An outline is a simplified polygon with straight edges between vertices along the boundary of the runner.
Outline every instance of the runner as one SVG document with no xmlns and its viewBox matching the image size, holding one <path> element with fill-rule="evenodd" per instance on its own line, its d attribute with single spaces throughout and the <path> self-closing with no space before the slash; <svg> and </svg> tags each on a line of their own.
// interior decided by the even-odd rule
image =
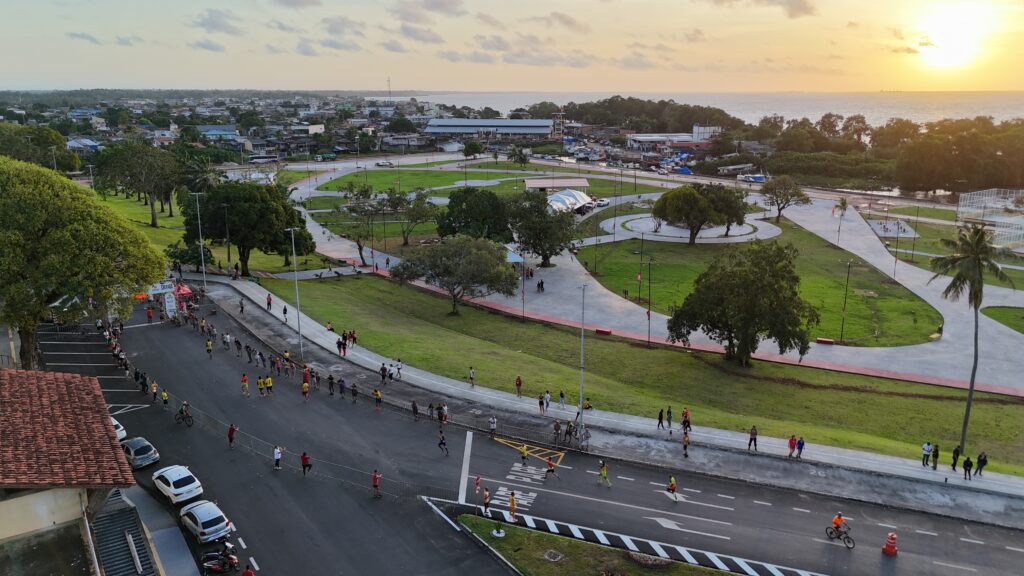
<svg viewBox="0 0 1024 576">
<path fill-rule="evenodd" d="M 334 388 L 335 382 L 333 374 L 329 374 L 328 379 L 329 395 L 332 396 L 334 395 Z"/>
<path fill-rule="evenodd" d="M 212 356 L 213 344 L 212 340 L 209 338 L 207 338 L 206 343 L 206 351 L 208 355 L 208 358 L 212 360 Z"/>
<path fill-rule="evenodd" d="M 549 475 L 553 475 L 560 478 L 557 473 L 555 469 L 555 465 L 552 457 L 548 455 L 547 462 L 547 469 L 545 473 L 545 479 Z"/>
<path fill-rule="evenodd" d="M 235 434 L 239 429 L 232 423 L 229 427 L 227 431 L 227 437 L 229 449 L 233 449 L 233 445 Z"/>
<path fill-rule="evenodd" d="M 378 389 L 374 389 L 373 394 L 374 399 L 375 403 L 375 410 L 379 412 L 382 410 L 382 392 Z"/>
<path fill-rule="evenodd" d="M 357 400 L 357 396 L 358 392 L 356 383 L 354 381 L 351 385 L 350 389 L 352 394 L 352 403 L 355 404 Z"/>
<path fill-rule="evenodd" d="M 690 443 L 689 432 L 684 430 L 683 438 L 682 440 L 684 451 L 684 458 L 688 458 L 688 447 Z"/>
<path fill-rule="evenodd" d="M 267 393 L 267 397 L 272 396 L 272 389 L 273 383 L 271 375 L 267 375 L 265 380 L 265 384 Z"/>
<path fill-rule="evenodd" d="M 669 481 L 668 485 L 666 489 L 669 494 L 671 494 L 674 500 L 678 501 L 678 496 L 676 493 L 677 487 L 677 483 L 675 477 L 669 474 Z"/>
<path fill-rule="evenodd" d="M 520 449 L 522 464 L 526 466 L 528 454 L 527 449 L 528 451 L 528 449 L 526 444 L 523 444 Z"/>
<path fill-rule="evenodd" d="M 403 365 L 403 364 L 400 358 L 396 358 L 396 371 L 397 369 L 396 379 L 401 380 L 402 375 L 401 373 Z"/>
<path fill-rule="evenodd" d="M 599 484 L 606 484 L 610 489 L 611 483 L 608 478 L 608 474 L 607 465 L 602 459 L 600 462 L 600 475 Z"/>
<path fill-rule="evenodd" d="M 161 392 L 162 406 L 162 410 L 165 411 L 168 409 L 168 405 L 169 395 L 165 387 Z"/>
<path fill-rule="evenodd" d="M 448 456 L 450 455 L 447 445 L 446 439 L 443 430 L 439 430 L 439 439 L 438 446 L 445 455 Z"/>
<path fill-rule="evenodd" d="M 265 396 L 264 388 L 265 386 L 265 381 L 263 377 L 258 377 L 257 382 L 258 391 L 261 398 Z"/>
<path fill-rule="evenodd" d="M 311 458 L 306 452 L 303 452 L 300 457 L 300 465 L 301 463 L 303 477 L 305 477 L 308 471 L 312 469 Z"/>
<path fill-rule="evenodd" d="M 158 390 L 158 386 L 155 380 L 151 383 L 150 389 L 151 387 L 152 397 L 152 403 L 155 403 L 157 400 Z"/>
<path fill-rule="evenodd" d="M 308 382 L 304 382 L 302 385 L 302 390 L 303 402 L 306 403 L 308 402 L 308 396 L 310 388 L 310 386 Z"/>
<path fill-rule="evenodd" d="M 382 496 L 380 489 L 380 481 L 382 476 L 376 468 L 372 475 L 372 480 L 373 498 L 381 498 Z"/>
<path fill-rule="evenodd" d="M 249 380 L 247 374 L 243 373 L 241 380 L 241 387 L 243 396 L 248 397 L 250 396 L 249 389 Z"/>
<path fill-rule="evenodd" d="M 516 511 L 517 505 L 516 501 L 515 492 L 511 490 L 509 498 L 509 507 L 511 518 L 511 523 L 515 524 L 517 522 L 516 517 Z"/>
<path fill-rule="evenodd" d="M 268 292 L 266 299 L 266 307 L 267 311 L 271 311 L 272 309 L 272 298 L 270 294 Z"/>
<path fill-rule="evenodd" d="M 483 491 L 483 509 L 484 515 L 489 516 L 490 494 L 488 488 L 484 486 Z"/>
</svg>

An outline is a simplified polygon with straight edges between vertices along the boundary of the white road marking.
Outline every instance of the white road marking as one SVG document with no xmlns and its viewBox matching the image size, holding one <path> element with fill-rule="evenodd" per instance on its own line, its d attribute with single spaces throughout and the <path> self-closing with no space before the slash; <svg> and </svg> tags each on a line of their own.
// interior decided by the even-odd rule
<svg viewBox="0 0 1024 576">
<path fill-rule="evenodd" d="M 473 432 L 468 430 L 466 433 L 465 447 L 462 465 L 462 471 L 459 484 L 458 499 L 460 504 L 465 504 L 468 481 L 468 471 L 472 446 Z"/>
<path fill-rule="evenodd" d="M 619 479 L 627 481 L 634 481 L 634 479 L 632 478 L 621 476 L 615 476 Z"/>
<path fill-rule="evenodd" d="M 709 552 L 705 552 L 705 556 L 709 558 L 715 566 L 719 569 L 727 572 L 731 571 L 728 566 L 721 561 L 716 555 Z"/>
<path fill-rule="evenodd" d="M 653 481 L 649 482 L 650 485 L 659 486 L 664 486 L 664 483 L 660 482 L 654 482 Z"/>
<path fill-rule="evenodd" d="M 74 342 L 52 341 L 40 341 L 39 344 L 56 345 L 92 345 L 107 346 L 107 344 L 103 342 Z M 44 332 L 38 332 L 41 334 Z"/>
<path fill-rule="evenodd" d="M 725 540 L 731 540 L 731 537 L 687 529 L 682 527 L 676 522 L 670 519 L 655 517 L 645 517 L 646 519 L 650 519 L 655 521 L 664 528 L 714 538 Z"/>
<path fill-rule="evenodd" d="M 568 524 L 571 534 L 578 539 L 585 539 L 582 533 L 576 525 L 572 524 Z"/>
<path fill-rule="evenodd" d="M 773 576 L 783 576 L 785 575 L 781 572 L 774 566 L 770 564 L 762 564 L 771 574 Z"/>
<path fill-rule="evenodd" d="M 978 544 L 984 544 L 984 542 L 979 540 L 970 539 L 962 537 L 958 539 L 964 542 Z"/>
<path fill-rule="evenodd" d="M 768 502 L 759 501 L 757 500 L 752 501 L 756 504 L 767 506 L 772 506 L 772 504 Z"/>
<path fill-rule="evenodd" d="M 1012 551 L 1015 551 L 1024 553 L 1024 549 L 1020 548 L 1013 547 L 1009 546 L 1006 546 L 1005 548 Z"/>
<path fill-rule="evenodd" d="M 670 557 L 659 544 L 653 541 L 648 541 L 649 544 L 656 553 L 659 556 L 663 558 L 670 558 Z"/>
<path fill-rule="evenodd" d="M 678 495 L 681 500 L 685 503 L 732 511 L 734 511 L 734 508 L 689 500 L 685 495 Z M 660 492 L 670 499 L 677 500 L 677 498 L 666 490 L 655 490 L 655 492 Z"/>
<path fill-rule="evenodd" d="M 597 530 L 593 530 L 595 536 L 600 543 L 606 545 L 611 545 L 607 538 L 603 532 Z"/>
<path fill-rule="evenodd" d="M 725 499 L 730 499 L 734 500 L 735 498 L 735 497 L 727 495 L 721 494 L 717 494 L 718 497 L 727 498 Z"/>
<path fill-rule="evenodd" d="M 536 525 L 532 517 L 528 515 L 524 515 L 522 516 L 524 520 L 524 521 L 529 528 L 536 528 Z"/>
<path fill-rule="evenodd" d="M 443 519 L 456 531 L 462 532 L 461 531 L 458 525 L 457 525 L 441 511 L 428 499 L 425 497 L 421 497 L 422 500 L 427 503 L 430 508 L 439 516 Z"/>
<path fill-rule="evenodd" d="M 260 570 L 259 566 L 254 557 L 250 556 L 249 558 L 249 562 L 255 571 L 259 571 Z"/>
<path fill-rule="evenodd" d="M 812 538 L 812 541 L 833 545 L 840 546 L 845 546 L 845 545 L 839 542 L 832 541 L 819 539 L 817 538 Z"/>
<path fill-rule="evenodd" d="M 951 564 L 946 563 L 937 561 L 933 561 L 933 564 L 951 568 L 963 570 L 973 572 L 978 572 L 975 568 L 968 567 Z"/>
<path fill-rule="evenodd" d="M 481 478 L 484 480 L 495 483 L 526 488 L 534 491 L 554 494 L 562 496 L 607 504 L 619 506 L 653 513 L 693 519 L 721 525 L 734 525 L 730 522 L 724 521 L 655 509 L 646 507 L 592 497 L 569 493 L 540 487 L 533 485 L 521 484 L 504 480 L 499 480 L 492 478 Z"/>
<path fill-rule="evenodd" d="M 559 529 L 558 531 L 557 526 L 553 521 L 549 520 L 546 520 L 546 523 L 550 532 L 554 534 L 560 534 Z"/>
<path fill-rule="evenodd" d="M 556 465 L 560 468 L 568 469 L 569 470 L 574 469 L 570 466 L 559 464 L 560 465 Z"/>
<path fill-rule="evenodd" d="M 696 493 L 701 493 L 702 491 L 700 490 L 688 488 L 682 488 L 683 491 L 691 492 Z"/>
<path fill-rule="evenodd" d="M 754 570 L 745 562 L 739 558 L 733 557 L 732 559 L 735 563 L 739 565 L 742 570 L 749 576 L 759 576 L 758 572 Z"/>
<path fill-rule="evenodd" d="M 696 559 L 690 554 L 688 550 L 680 546 L 676 546 L 676 550 L 679 552 L 686 562 L 693 565 L 697 565 L 698 563 Z"/>
<path fill-rule="evenodd" d="M 938 536 L 938 534 L 934 532 L 927 531 L 921 530 L 915 530 L 916 533 L 933 536 Z"/>
<path fill-rule="evenodd" d="M 242 549 L 246 549 L 247 547 L 244 541 L 240 536 L 238 539 L 239 545 L 240 545 Z"/>
<path fill-rule="evenodd" d="M 889 524 L 879 523 L 877 523 L 877 525 L 883 527 L 893 529 L 897 529 L 897 526 Z"/>
<path fill-rule="evenodd" d="M 53 351 L 49 352 L 44 352 L 44 354 L 74 355 L 107 355 L 111 353 L 107 352 L 60 352 Z"/>
<path fill-rule="evenodd" d="M 792 510 L 805 513 L 810 513 L 810 510 L 799 508 L 793 507 Z"/>
<path fill-rule="evenodd" d="M 597 475 L 598 473 L 597 471 L 587 470 L 586 472 L 590 474 L 592 474 Z"/>
<path fill-rule="evenodd" d="M 618 535 L 619 537 L 624 543 L 628 549 L 634 552 L 639 552 L 639 550 L 630 537 L 623 535 Z"/>
</svg>

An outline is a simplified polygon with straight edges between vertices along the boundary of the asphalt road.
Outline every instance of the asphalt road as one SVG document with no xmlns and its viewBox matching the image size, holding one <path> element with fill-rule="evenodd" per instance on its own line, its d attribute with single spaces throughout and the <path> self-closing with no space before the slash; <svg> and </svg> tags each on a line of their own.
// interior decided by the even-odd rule
<svg viewBox="0 0 1024 576">
<path fill-rule="evenodd" d="M 316 458 L 312 476 L 304 478 L 292 469 L 272 471 L 268 444 L 255 452 L 228 449 L 222 430 L 174 425 L 171 411 L 164 412 L 117 373 L 102 345 L 42 344 L 50 368 L 99 375 L 111 408 L 131 436 L 144 435 L 162 452 L 162 464 L 188 464 L 236 525 L 247 548 L 238 551 L 269 573 L 302 570 L 341 574 L 365 573 L 476 574 L 498 573 L 498 567 L 414 497 L 371 499 L 367 472 L 377 467 L 384 475 L 386 492 L 407 494 L 419 490 L 455 500 L 461 487 L 468 503 L 476 502 L 475 477 L 492 490 L 494 508 L 502 508 L 508 491 L 517 490 L 520 512 L 594 528 L 827 574 L 1017 574 L 1024 557 L 1024 536 L 1020 532 L 931 515 L 680 472 L 610 461 L 611 488 L 598 484 L 596 457 L 567 452 L 561 460 L 557 477 L 543 478 L 545 452 L 538 447 L 523 468 L 517 448 L 474 433 L 468 458 L 466 431 L 450 426 L 445 430 L 450 456 L 437 447 L 438 424 L 424 417 L 418 422 L 395 410 L 374 411 L 371 403 L 328 396 L 325 384 L 303 403 L 299 378 L 275 377 L 275 397 L 258 398 L 252 365 L 217 346 L 212 359 L 207 359 L 202 338 L 189 328 L 147 324 L 138 312 L 122 342 L 132 361 L 172 393 L 223 422 L 233 422 L 245 433 L 287 447 L 285 462 L 294 467 L 302 450 Z M 320 351 L 306 351 L 332 372 L 358 384 L 364 399 L 380 378 Z M 852 552 L 827 541 L 823 531 L 836 510 L 847 516 L 858 545 Z M 893 561 L 879 552 L 890 530 L 898 533 L 899 556 Z M 223 312 L 211 318 L 219 332 L 244 333 Z M 383 389 L 387 396 L 415 397 L 416 390 L 395 381 Z M 682 501 L 669 500 L 665 488 L 669 472 L 677 475 Z M 242 371 L 249 373 L 251 397 L 242 397 L 239 381 Z M 145 485 L 155 466 L 138 474 Z M 343 484 L 323 474 L 346 479 Z"/>
</svg>

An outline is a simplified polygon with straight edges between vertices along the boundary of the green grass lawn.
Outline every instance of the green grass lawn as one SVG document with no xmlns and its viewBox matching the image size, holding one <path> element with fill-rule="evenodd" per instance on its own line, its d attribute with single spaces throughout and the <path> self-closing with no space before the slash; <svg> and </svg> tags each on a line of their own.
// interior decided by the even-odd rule
<svg viewBox="0 0 1024 576">
<path fill-rule="evenodd" d="M 918 215 L 922 218 L 928 218 L 942 220 L 952 222 L 956 220 L 957 211 L 955 207 L 947 209 L 942 208 L 926 207 L 907 206 L 898 208 L 891 208 L 888 213 L 911 216 L 916 218 Z"/>
<path fill-rule="evenodd" d="M 346 199 L 339 196 L 314 196 L 303 202 L 307 210 L 328 209 L 333 209 L 339 206 L 343 206 L 347 203 Z"/>
<path fill-rule="evenodd" d="M 884 275 L 869 265 L 854 265 L 851 271 L 844 339 L 849 343 L 865 346 L 889 346 L 925 342 L 942 321 L 938 312 L 902 286 L 885 281 Z M 821 324 L 812 331 L 813 336 L 839 339 L 846 274 L 846 263 L 852 255 L 835 247 L 784 218 L 782 225 L 782 233 L 775 241 L 794 244 L 799 251 L 797 271 L 801 278 L 800 294 L 819 311 Z M 643 284 L 641 288 L 641 300 L 646 304 L 649 289 L 654 310 L 668 314 L 671 306 L 681 304 L 696 279 L 714 256 L 728 249 L 729 245 L 644 242 Z M 591 263 L 597 258 L 597 280 L 618 295 L 628 290 L 631 298 L 636 299 L 638 287 L 636 276 L 640 270 L 640 240 L 584 248 L 578 257 Z M 650 276 L 645 262 L 653 258 Z M 751 221 L 756 227 L 760 221 Z"/>
<path fill-rule="evenodd" d="M 1016 307 L 986 307 L 981 309 L 982 313 L 991 318 L 1021 333 L 1024 333 L 1024 308 Z"/>
<path fill-rule="evenodd" d="M 508 170 L 538 173 L 549 173 L 553 172 L 582 175 L 595 175 L 614 176 L 618 173 L 613 170 L 606 171 L 587 168 L 587 164 L 575 165 L 567 164 L 555 166 L 551 165 L 530 163 L 524 167 L 508 161 L 497 161 L 490 160 L 470 165 L 477 169 Z M 681 184 L 676 181 L 667 179 L 653 172 L 637 169 L 636 178 L 670 182 Z M 621 175 L 623 182 L 628 182 L 631 187 L 635 172 L 631 169 L 623 169 Z"/>
<path fill-rule="evenodd" d="M 295 183 L 308 177 L 311 177 L 325 173 L 321 171 L 308 172 L 303 170 L 279 170 L 276 177 L 276 182 L 286 187 L 286 188 L 291 186 Z"/>
<path fill-rule="evenodd" d="M 576 238 L 580 239 L 609 234 L 609 233 L 600 228 L 600 222 L 607 219 L 619 216 L 650 213 L 654 203 L 649 203 L 642 207 L 637 207 L 634 202 L 633 204 L 605 207 L 595 212 L 577 226 L 576 233 Z"/>
<path fill-rule="evenodd" d="M 909 223 L 920 236 L 915 241 L 901 239 L 899 246 L 901 250 L 914 250 L 921 253 L 946 255 L 951 254 L 952 250 L 942 245 L 941 239 L 946 238 L 951 240 L 956 238 L 957 228 L 953 226 L 927 223 Z M 1024 288 L 1024 270 L 1003 269 L 1017 288 Z M 1005 264 L 1024 265 L 1024 259 L 1011 256 L 997 258 L 998 261 Z M 918 266 L 925 269 L 930 269 L 930 258 L 916 255 L 915 260 Z M 986 275 L 986 284 L 1010 288 L 1010 284 Z M 888 239 L 889 249 L 896 249 L 895 239 Z M 901 253 L 901 259 L 909 260 L 911 255 L 907 253 Z"/>
<path fill-rule="evenodd" d="M 366 182 L 376 190 L 384 190 L 396 186 L 400 177 L 402 190 L 411 191 L 418 188 L 431 188 L 452 185 L 456 182 L 466 179 L 473 180 L 495 179 L 501 176 L 496 173 L 489 173 L 478 171 L 471 171 L 465 172 L 459 170 L 447 171 L 378 169 L 352 173 L 332 180 L 319 186 L 319 190 L 342 190 L 349 181 L 354 182 L 358 185 Z"/>
<path fill-rule="evenodd" d="M 158 228 L 150 227 L 150 207 L 132 199 L 126 199 L 122 196 L 100 196 L 100 202 L 126 218 L 134 226 L 162 253 L 167 246 L 181 239 L 184 232 L 183 218 L 176 211 L 172 218 L 165 213 L 158 213 Z M 251 271 L 259 271 L 273 273 L 290 271 L 293 267 L 284 265 L 284 257 L 277 255 L 264 253 L 254 249 L 250 254 L 249 265 Z M 229 268 L 227 261 L 227 247 L 221 244 L 208 244 L 215 260 L 207 266 L 215 269 L 218 263 L 225 269 Z M 321 267 L 320 258 L 315 255 L 299 258 L 299 269 L 313 269 Z M 233 249 L 232 254 L 234 262 L 238 252 Z"/>
<path fill-rule="evenodd" d="M 435 161 L 411 164 L 407 164 L 403 162 L 399 165 L 403 168 L 426 168 L 439 166 L 456 163 L 462 160 L 447 160 Z"/>
<path fill-rule="evenodd" d="M 650 350 L 638 343 L 591 334 L 586 340 L 586 394 L 598 408 L 651 417 L 668 404 L 679 414 L 683 406 L 689 406 L 696 424 L 743 432 L 755 423 L 765 435 L 781 437 L 800 433 L 813 444 L 827 444 L 918 459 L 922 438 L 950 447 L 958 437 L 965 391 L 758 361 L 749 369 L 734 368 L 719 355 L 656 347 Z M 366 275 L 327 281 L 300 282 L 303 311 L 324 324 L 331 320 L 339 330 L 357 329 L 362 345 L 385 356 L 401 358 L 405 364 L 455 379 L 464 379 L 469 366 L 475 367 L 478 384 L 512 392 L 515 375 L 522 375 L 526 396 L 564 389 L 571 400 L 578 380 L 579 336 L 575 329 L 520 321 L 474 307 L 461 307 L 459 316 L 449 315 L 450 303 L 440 296 Z M 976 396 L 971 432 L 975 448 L 989 451 L 994 469 L 1024 474 L 1024 401 L 979 392 Z M 294 300 L 293 285 L 285 280 L 264 280 L 263 285 L 287 302 Z M 966 378 L 970 367 L 965 365 L 963 373 L 948 376 Z"/>
<path fill-rule="evenodd" d="M 671 576 L 702 576 L 721 575 L 719 571 L 677 562 L 662 567 L 650 568 L 641 565 L 630 559 L 626 551 L 509 525 L 501 525 L 506 535 L 502 538 L 496 538 L 490 534 L 496 522 L 477 516 L 466 514 L 457 519 L 494 549 L 526 576 L 596 576 L 600 575 L 637 576 L 656 574 Z M 543 557 L 550 550 L 554 550 L 565 556 L 559 562 L 552 562 Z"/>
<path fill-rule="evenodd" d="M 367 249 L 374 249 L 401 257 L 405 257 L 420 244 L 421 240 L 437 238 L 437 231 L 436 222 L 427 222 L 416 225 L 410 235 L 408 246 L 402 244 L 402 240 L 400 228 L 394 221 L 400 219 L 400 216 L 389 215 L 387 227 L 383 223 L 373 224 L 373 239 L 366 244 Z M 317 213 L 311 215 L 315 220 L 328 228 L 331 232 L 343 236 L 348 236 L 354 226 L 344 223 L 349 219 L 330 213 Z"/>
</svg>

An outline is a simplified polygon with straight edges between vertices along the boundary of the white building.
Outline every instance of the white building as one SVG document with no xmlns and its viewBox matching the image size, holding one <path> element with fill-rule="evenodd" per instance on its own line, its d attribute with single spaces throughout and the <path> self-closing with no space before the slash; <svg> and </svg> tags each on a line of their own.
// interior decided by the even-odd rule
<svg viewBox="0 0 1024 576">
<path fill-rule="evenodd" d="M 705 143 L 723 131 L 721 127 L 694 125 L 691 133 L 662 133 L 632 134 L 627 137 L 627 149 L 645 152 L 657 151 L 664 147 L 683 147 L 700 143 Z"/>
</svg>

